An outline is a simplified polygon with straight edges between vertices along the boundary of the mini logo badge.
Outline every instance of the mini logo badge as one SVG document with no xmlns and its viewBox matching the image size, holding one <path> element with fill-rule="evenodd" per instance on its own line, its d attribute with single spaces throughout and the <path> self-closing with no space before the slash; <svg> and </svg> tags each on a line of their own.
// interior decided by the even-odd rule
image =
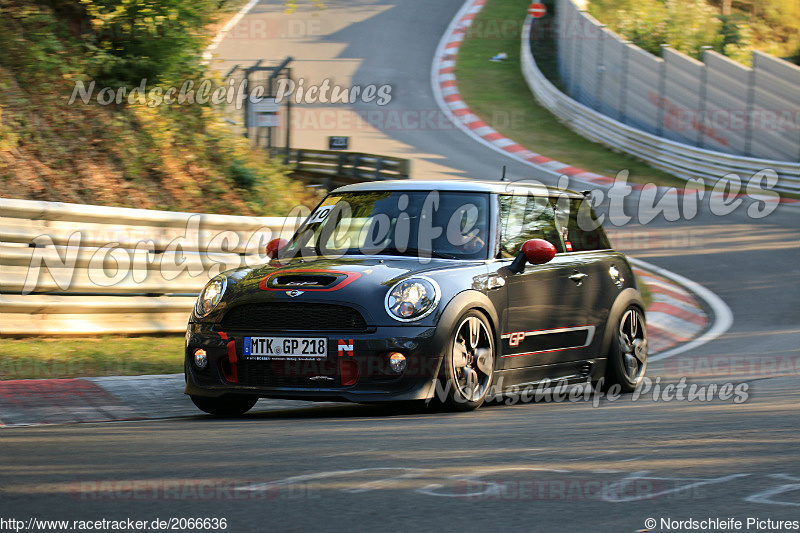
<svg viewBox="0 0 800 533">
<path fill-rule="evenodd" d="M 285 293 L 291 297 L 296 297 L 303 294 L 305 292 L 303 291 L 298 290 L 294 289 L 296 290 L 285 291 L 287 292 Z"/>
</svg>

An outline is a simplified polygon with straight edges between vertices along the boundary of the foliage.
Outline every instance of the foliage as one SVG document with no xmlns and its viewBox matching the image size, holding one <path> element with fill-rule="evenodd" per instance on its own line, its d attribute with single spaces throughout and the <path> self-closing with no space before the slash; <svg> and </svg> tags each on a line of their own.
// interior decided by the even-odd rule
<svg viewBox="0 0 800 533">
<path fill-rule="evenodd" d="M 620 1 L 602 0 L 592 0 L 589 5 L 590 13 L 613 30 L 643 49 L 654 54 L 660 54 L 660 44 L 667 43 L 677 50 L 700 59 L 702 46 L 721 47 L 722 37 L 720 33 L 721 22 L 716 15 L 716 11 L 703 0 L 624 0 Z"/>
<path fill-rule="evenodd" d="M 134 87 L 140 83 L 139 76 L 148 76 L 147 89 L 168 85 L 181 86 L 182 80 L 204 75 L 200 57 L 205 31 L 180 24 L 170 26 L 177 16 L 198 25 L 211 18 L 216 1 L 197 0 L 191 3 L 165 1 L 157 5 L 148 0 L 136 4 L 131 0 L 0 0 L 0 121 L 0 195 L 21 198 L 143 208 L 253 215 L 274 215 L 286 213 L 298 203 L 315 204 L 316 195 L 287 180 L 288 170 L 250 149 L 247 140 L 233 134 L 212 103 L 150 106 L 132 101 L 101 105 L 95 100 L 67 104 L 77 81 L 96 80 L 97 86 Z M 134 32 L 130 43 L 122 43 L 126 30 Z"/>
<path fill-rule="evenodd" d="M 754 0 L 765 9 L 757 16 L 736 11 L 728 15 L 720 15 L 720 9 L 702 0 L 591 0 L 588 11 L 597 19 L 638 46 L 654 54 L 660 54 L 660 44 L 665 43 L 680 51 L 698 59 L 702 59 L 702 46 L 709 46 L 718 52 L 745 64 L 751 64 L 751 50 L 756 49 L 782 56 L 789 56 L 795 50 L 800 51 L 800 8 L 775 0 Z M 776 46 L 776 41 L 784 42 L 784 46 Z M 770 28 L 779 28 L 778 32 L 772 33 Z M 787 18 L 779 14 L 792 14 Z"/>
<path fill-rule="evenodd" d="M 753 36 L 753 48 L 778 57 L 782 57 L 792 61 L 800 66 L 800 3 L 795 0 L 751 0 L 748 11 L 738 11 L 748 19 L 748 24 Z"/>
<path fill-rule="evenodd" d="M 238 160 L 234 160 L 229 166 L 228 173 L 236 184 L 241 188 L 250 189 L 256 182 L 256 175 L 254 171 Z"/>
<path fill-rule="evenodd" d="M 197 58 L 208 39 L 204 29 L 216 19 L 218 0 L 119 0 L 81 0 L 87 16 L 77 29 L 87 48 L 105 59 L 100 70 L 94 77 L 101 84 L 136 86 L 142 78 L 154 83 L 172 81 L 182 77 L 200 74 Z"/>
</svg>

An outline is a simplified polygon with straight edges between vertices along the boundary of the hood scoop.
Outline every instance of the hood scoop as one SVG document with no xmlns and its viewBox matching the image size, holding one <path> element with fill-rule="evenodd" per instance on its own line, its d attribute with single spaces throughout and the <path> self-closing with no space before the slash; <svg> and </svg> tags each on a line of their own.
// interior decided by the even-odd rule
<svg viewBox="0 0 800 533">
<path fill-rule="evenodd" d="M 312 291 L 333 291 L 341 288 L 360 277 L 359 273 L 328 270 L 290 270 L 275 272 L 262 280 L 258 286 L 263 290 L 287 291 L 291 290 Z"/>
<path fill-rule="evenodd" d="M 313 288 L 327 288 L 334 284 L 337 280 L 337 276 L 326 275 L 322 274 L 288 274 L 284 275 L 279 275 L 272 277 L 268 283 L 271 288 L 287 289 L 300 287 Z"/>
</svg>

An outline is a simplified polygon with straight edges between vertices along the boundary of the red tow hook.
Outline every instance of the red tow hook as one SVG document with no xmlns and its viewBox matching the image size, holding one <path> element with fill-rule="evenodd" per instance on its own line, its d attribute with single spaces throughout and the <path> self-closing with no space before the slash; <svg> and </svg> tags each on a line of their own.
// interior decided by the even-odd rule
<svg viewBox="0 0 800 533">
<path fill-rule="evenodd" d="M 238 361 L 235 342 L 234 338 L 230 340 L 225 332 L 217 332 L 223 340 L 228 341 L 227 344 L 228 360 L 230 368 L 230 372 L 226 372 L 224 366 L 223 368 L 224 378 L 231 383 L 238 383 Z"/>
</svg>

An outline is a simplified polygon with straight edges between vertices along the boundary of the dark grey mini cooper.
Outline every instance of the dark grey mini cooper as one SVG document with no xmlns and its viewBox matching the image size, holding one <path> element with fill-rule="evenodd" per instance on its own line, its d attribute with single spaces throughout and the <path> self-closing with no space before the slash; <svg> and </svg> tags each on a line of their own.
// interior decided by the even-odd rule
<svg viewBox="0 0 800 533">
<path fill-rule="evenodd" d="M 260 397 L 363 402 L 440 400 L 454 409 L 475 409 L 491 395 L 549 380 L 617 385 L 624 391 L 632 391 L 645 374 L 647 342 L 643 302 L 626 256 L 613 250 L 585 195 L 516 182 L 441 181 L 386 181 L 345 186 L 330 193 L 313 211 L 290 241 L 275 240 L 267 247 L 272 261 L 260 267 L 229 270 L 211 280 L 201 292 L 186 333 L 186 392 L 202 411 L 230 416 L 247 412 Z"/>
</svg>

